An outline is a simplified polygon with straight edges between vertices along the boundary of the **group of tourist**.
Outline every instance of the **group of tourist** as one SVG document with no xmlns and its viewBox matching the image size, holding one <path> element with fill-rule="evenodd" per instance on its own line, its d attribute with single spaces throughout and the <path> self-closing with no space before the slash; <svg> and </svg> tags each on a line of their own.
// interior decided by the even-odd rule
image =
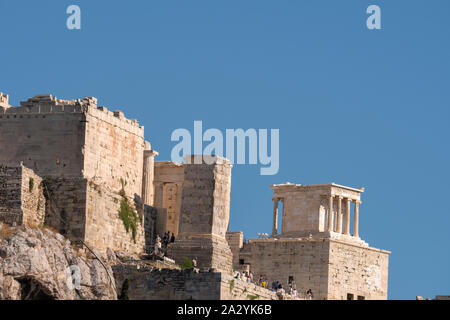
<svg viewBox="0 0 450 320">
<path fill-rule="evenodd" d="M 256 282 L 254 279 L 254 274 L 250 271 L 244 271 L 242 274 L 237 270 L 234 275 L 234 279 L 240 279 L 248 283 L 252 283 L 254 284 L 278 293 L 285 294 L 286 292 L 281 281 L 277 280 L 273 280 L 271 285 L 269 289 L 269 283 L 262 274 Z M 167 247 L 169 243 L 175 242 L 175 235 L 169 231 L 167 231 L 162 238 L 157 234 L 154 250 L 154 255 L 161 257 L 165 256 L 167 252 Z M 295 298 L 303 298 L 309 300 L 313 300 L 313 293 L 311 289 L 307 290 L 307 291 L 303 296 L 299 296 L 299 293 L 294 283 L 290 282 L 289 287 L 287 293 Z M 192 261 L 192 265 L 194 268 L 197 267 L 197 256 Z"/>
<path fill-rule="evenodd" d="M 165 232 L 162 239 L 159 235 L 157 235 L 155 244 L 154 249 L 154 254 L 157 256 L 162 257 L 166 255 L 167 251 L 167 247 L 169 243 L 171 243 L 175 242 L 175 237 L 174 233 L 170 234 L 170 231 Z"/>
<path fill-rule="evenodd" d="M 307 290 L 305 294 L 301 294 L 296 288 L 295 283 L 289 283 L 289 288 L 286 292 L 281 281 L 274 280 L 269 288 L 269 282 L 262 276 L 259 277 L 258 281 L 254 281 L 254 274 L 250 271 L 244 271 L 242 274 L 237 270 L 234 275 L 234 279 L 240 279 L 249 283 L 253 283 L 254 284 L 278 293 L 284 294 L 286 293 L 293 296 L 295 298 L 301 298 L 309 300 L 313 300 L 313 293 L 311 289 Z"/>
</svg>

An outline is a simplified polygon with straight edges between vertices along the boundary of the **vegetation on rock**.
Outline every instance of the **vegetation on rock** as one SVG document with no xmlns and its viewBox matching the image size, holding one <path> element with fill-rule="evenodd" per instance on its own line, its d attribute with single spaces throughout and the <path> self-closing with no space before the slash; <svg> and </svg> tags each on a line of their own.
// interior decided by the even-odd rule
<svg viewBox="0 0 450 320">
<path fill-rule="evenodd" d="M 125 192 L 126 181 L 121 178 L 120 180 L 122 187 L 119 193 L 122 198 L 120 202 L 120 208 L 118 212 L 119 216 L 123 223 L 127 234 L 131 230 L 133 242 L 136 243 L 137 227 L 138 223 L 140 222 L 138 214 L 134 211 L 130 204 Z"/>
<path fill-rule="evenodd" d="M 182 269 L 189 269 L 194 267 L 191 260 L 187 258 L 184 261 L 184 262 L 181 266 Z"/>
</svg>

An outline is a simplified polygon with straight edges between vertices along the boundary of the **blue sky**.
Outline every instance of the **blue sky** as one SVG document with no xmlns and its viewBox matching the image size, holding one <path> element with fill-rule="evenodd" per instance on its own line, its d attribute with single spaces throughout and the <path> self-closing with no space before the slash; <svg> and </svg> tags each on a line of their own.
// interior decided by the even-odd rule
<svg viewBox="0 0 450 320">
<path fill-rule="evenodd" d="M 312 184 L 333 182 L 356 187 L 366 187 L 360 212 L 360 236 L 374 247 L 391 250 L 389 284 L 389 297 L 393 299 L 414 299 L 416 295 L 431 297 L 440 294 L 450 294 L 450 183 L 449 121 L 450 117 L 450 23 L 448 19 L 449 0 L 385 1 L 378 0 L 228 1 L 124 1 L 0 0 L 0 90 L 10 94 L 12 105 L 40 93 L 51 93 L 60 98 L 97 97 L 100 104 L 114 110 L 119 109 L 145 126 L 146 137 L 160 153 L 159 160 L 169 160 L 174 143 L 170 141 L 171 132 L 179 127 L 193 130 L 193 120 L 202 120 L 204 128 L 280 128 L 280 172 L 274 176 L 260 176 L 258 166 L 234 166 L 232 179 L 231 230 L 244 230 L 246 238 L 256 237 L 257 232 L 271 232 L 273 206 L 270 185 L 285 182 Z M 82 9 L 82 30 L 70 32 L 66 27 L 66 7 L 77 3 Z M 372 4 L 380 5 L 382 14 L 382 30 L 371 31 L 366 28 L 366 8 Z"/>
</svg>

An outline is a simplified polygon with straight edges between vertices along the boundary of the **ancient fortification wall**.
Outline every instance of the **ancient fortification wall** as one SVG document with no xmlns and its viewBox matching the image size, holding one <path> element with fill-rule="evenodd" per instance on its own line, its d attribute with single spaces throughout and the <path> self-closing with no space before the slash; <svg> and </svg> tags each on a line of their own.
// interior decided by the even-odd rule
<svg viewBox="0 0 450 320">
<path fill-rule="evenodd" d="M 142 199 L 143 160 L 145 147 L 144 132 L 144 128 L 139 125 L 136 120 L 130 120 L 125 118 L 122 112 L 118 111 L 112 112 L 103 107 L 90 106 L 86 114 L 86 137 L 84 147 L 85 158 L 83 176 L 99 185 L 103 184 L 112 190 L 119 191 L 122 187 L 120 180 L 126 181 L 125 191 L 132 199 L 136 196 Z"/>
<path fill-rule="evenodd" d="M 45 199 L 43 191 L 42 178 L 35 174 L 34 171 L 22 165 L 23 166 L 18 167 L 21 169 L 21 193 L 22 203 L 21 205 L 22 209 L 23 219 L 22 223 L 29 226 L 36 227 L 40 226 L 44 223 L 45 213 Z"/>
<path fill-rule="evenodd" d="M 83 174 L 88 181 L 87 196 L 86 229 L 86 242 L 99 250 L 104 250 L 108 247 L 132 253 L 142 253 L 145 247 L 144 218 L 142 203 L 143 162 L 146 145 L 144 138 L 144 128 L 139 125 L 136 120 L 130 120 L 125 118 L 122 112 L 118 111 L 112 112 L 103 107 L 89 106 L 86 115 L 86 139 L 84 149 L 85 157 Z M 136 226 L 131 226 L 127 232 L 124 227 L 124 223 L 119 217 L 119 211 L 125 200 L 136 214 L 138 218 Z"/>
<path fill-rule="evenodd" d="M 21 160 L 26 167 L 33 169 L 39 176 L 80 176 L 83 168 L 83 149 L 85 138 L 85 116 L 80 105 L 60 105 L 55 98 L 44 97 L 31 99 L 27 103 L 22 103 L 22 107 L 0 108 L 0 163 L 17 165 Z"/>
<path fill-rule="evenodd" d="M 352 294 L 354 299 L 363 298 L 373 300 L 383 300 L 387 299 L 388 279 L 388 269 L 389 251 L 372 248 L 366 248 L 348 243 L 336 241 L 330 241 L 329 245 L 330 259 L 328 267 L 328 299 L 348 299 L 347 294 Z"/>
<path fill-rule="evenodd" d="M 112 191 L 103 185 L 98 185 L 89 180 L 87 188 L 87 202 L 86 229 L 85 240 L 87 244 L 104 252 L 108 248 L 126 252 L 139 254 L 144 252 L 145 247 L 144 214 L 142 205 L 136 205 L 133 198 L 126 195 L 122 196 L 118 192 Z M 133 231 L 133 227 L 126 231 L 122 220 L 118 218 L 119 212 L 125 200 L 135 212 L 138 219 L 135 231 Z"/>
<path fill-rule="evenodd" d="M 87 186 L 87 180 L 81 177 L 45 177 L 44 191 L 46 195 L 46 208 L 45 225 L 52 227 L 63 235 L 75 242 L 81 240 L 85 240 L 86 224 L 86 204 L 87 198 L 86 194 Z"/>
<path fill-rule="evenodd" d="M 132 252 L 142 252 L 145 243 L 142 199 L 144 167 L 144 150 L 149 144 L 144 141 L 144 129 L 134 120 L 126 119 L 120 111 L 112 112 L 103 107 L 97 107 L 97 99 L 89 97 L 77 100 L 60 100 L 50 95 L 40 95 L 21 103 L 21 107 L 11 107 L 4 102 L 0 107 L 0 164 L 17 164 L 21 161 L 35 172 L 39 178 L 45 180 L 45 222 L 73 240 L 83 240 L 99 250 L 104 250 L 108 247 L 118 250 L 128 250 Z M 122 188 L 132 211 L 141 208 L 134 238 L 131 230 L 126 231 L 122 220 L 119 216 L 122 200 L 120 195 Z M 17 201 L 25 203 L 30 208 L 38 205 L 23 197 L 21 193 L 16 193 Z M 24 182 L 18 189 L 24 188 L 29 184 Z"/>
<path fill-rule="evenodd" d="M 21 224 L 23 220 L 22 210 L 21 205 L 21 199 L 20 201 L 22 187 L 21 184 L 22 182 L 21 171 L 20 167 L 11 167 L 2 165 L 0 169 L 0 221 L 7 223 L 11 225 L 16 224 Z"/>
<path fill-rule="evenodd" d="M 21 165 L 17 166 L 0 166 L 0 220 L 11 225 L 19 225 L 24 224 L 36 227 L 42 225 L 44 221 L 45 211 L 45 199 L 43 195 L 41 183 L 42 179 L 31 170 Z"/>
<path fill-rule="evenodd" d="M 235 279 L 230 275 L 220 272 L 199 271 L 198 269 L 186 269 L 182 270 L 172 269 L 160 269 L 148 267 L 139 267 L 139 269 L 134 265 L 118 265 L 113 267 L 114 275 L 118 292 L 120 292 L 124 283 L 125 279 L 128 279 L 129 289 L 129 298 L 132 300 L 267 300 L 292 299 L 292 297 L 275 293 L 251 283 L 248 283 L 239 279 Z"/>
<path fill-rule="evenodd" d="M 329 252 L 327 243 L 323 241 L 298 241 L 297 239 L 263 240 L 254 239 L 245 244 L 243 250 L 240 255 L 240 259 L 243 259 L 245 264 L 250 264 L 250 269 L 256 277 L 263 276 L 270 284 L 274 281 L 281 281 L 285 289 L 290 279 L 294 282 L 298 291 L 305 292 L 309 289 L 313 291 L 315 298 L 322 299 L 327 297 L 328 284 L 327 283 L 328 269 L 327 262 L 329 258 Z"/>
<path fill-rule="evenodd" d="M 299 239 L 281 239 L 251 240 L 245 245 L 240 257 L 246 264 L 250 264 L 251 271 L 257 276 L 262 275 L 271 283 L 274 279 L 282 282 L 286 286 L 292 280 L 299 292 L 305 292 L 310 288 L 313 292 L 315 299 L 347 299 L 347 294 L 352 294 L 355 300 L 359 296 L 365 299 L 387 299 L 388 260 L 389 252 L 381 250 L 328 239 L 317 240 Z"/>
</svg>

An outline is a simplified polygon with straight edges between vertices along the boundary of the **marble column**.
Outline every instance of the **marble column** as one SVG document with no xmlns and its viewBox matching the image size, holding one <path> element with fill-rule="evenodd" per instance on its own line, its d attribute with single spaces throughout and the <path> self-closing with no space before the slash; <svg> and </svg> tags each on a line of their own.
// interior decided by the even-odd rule
<svg viewBox="0 0 450 320">
<path fill-rule="evenodd" d="M 350 215 L 351 203 L 351 199 L 347 198 L 346 201 L 346 209 L 344 223 L 345 221 L 344 230 L 344 234 L 346 235 L 350 235 Z"/>
<path fill-rule="evenodd" d="M 277 235 L 278 221 L 278 204 L 279 200 L 278 198 L 274 198 L 273 200 L 274 202 L 273 219 L 273 227 L 272 236 L 273 236 Z"/>
<path fill-rule="evenodd" d="M 361 203 L 361 201 L 356 200 L 355 202 L 354 219 L 354 231 L 353 236 L 357 238 L 359 238 L 359 206 Z"/>
<path fill-rule="evenodd" d="M 337 219 L 336 232 L 341 233 L 342 233 L 342 201 L 343 197 L 339 196 L 338 198 L 337 211 Z"/>
<path fill-rule="evenodd" d="M 154 175 L 154 157 L 158 155 L 157 151 L 151 150 L 144 150 L 143 172 L 142 191 L 142 199 L 143 203 L 148 205 L 153 206 L 154 200 L 154 189 L 153 185 Z"/>
<path fill-rule="evenodd" d="M 333 231 L 333 195 L 331 195 L 329 199 L 329 206 L 328 219 L 328 231 Z"/>
</svg>

